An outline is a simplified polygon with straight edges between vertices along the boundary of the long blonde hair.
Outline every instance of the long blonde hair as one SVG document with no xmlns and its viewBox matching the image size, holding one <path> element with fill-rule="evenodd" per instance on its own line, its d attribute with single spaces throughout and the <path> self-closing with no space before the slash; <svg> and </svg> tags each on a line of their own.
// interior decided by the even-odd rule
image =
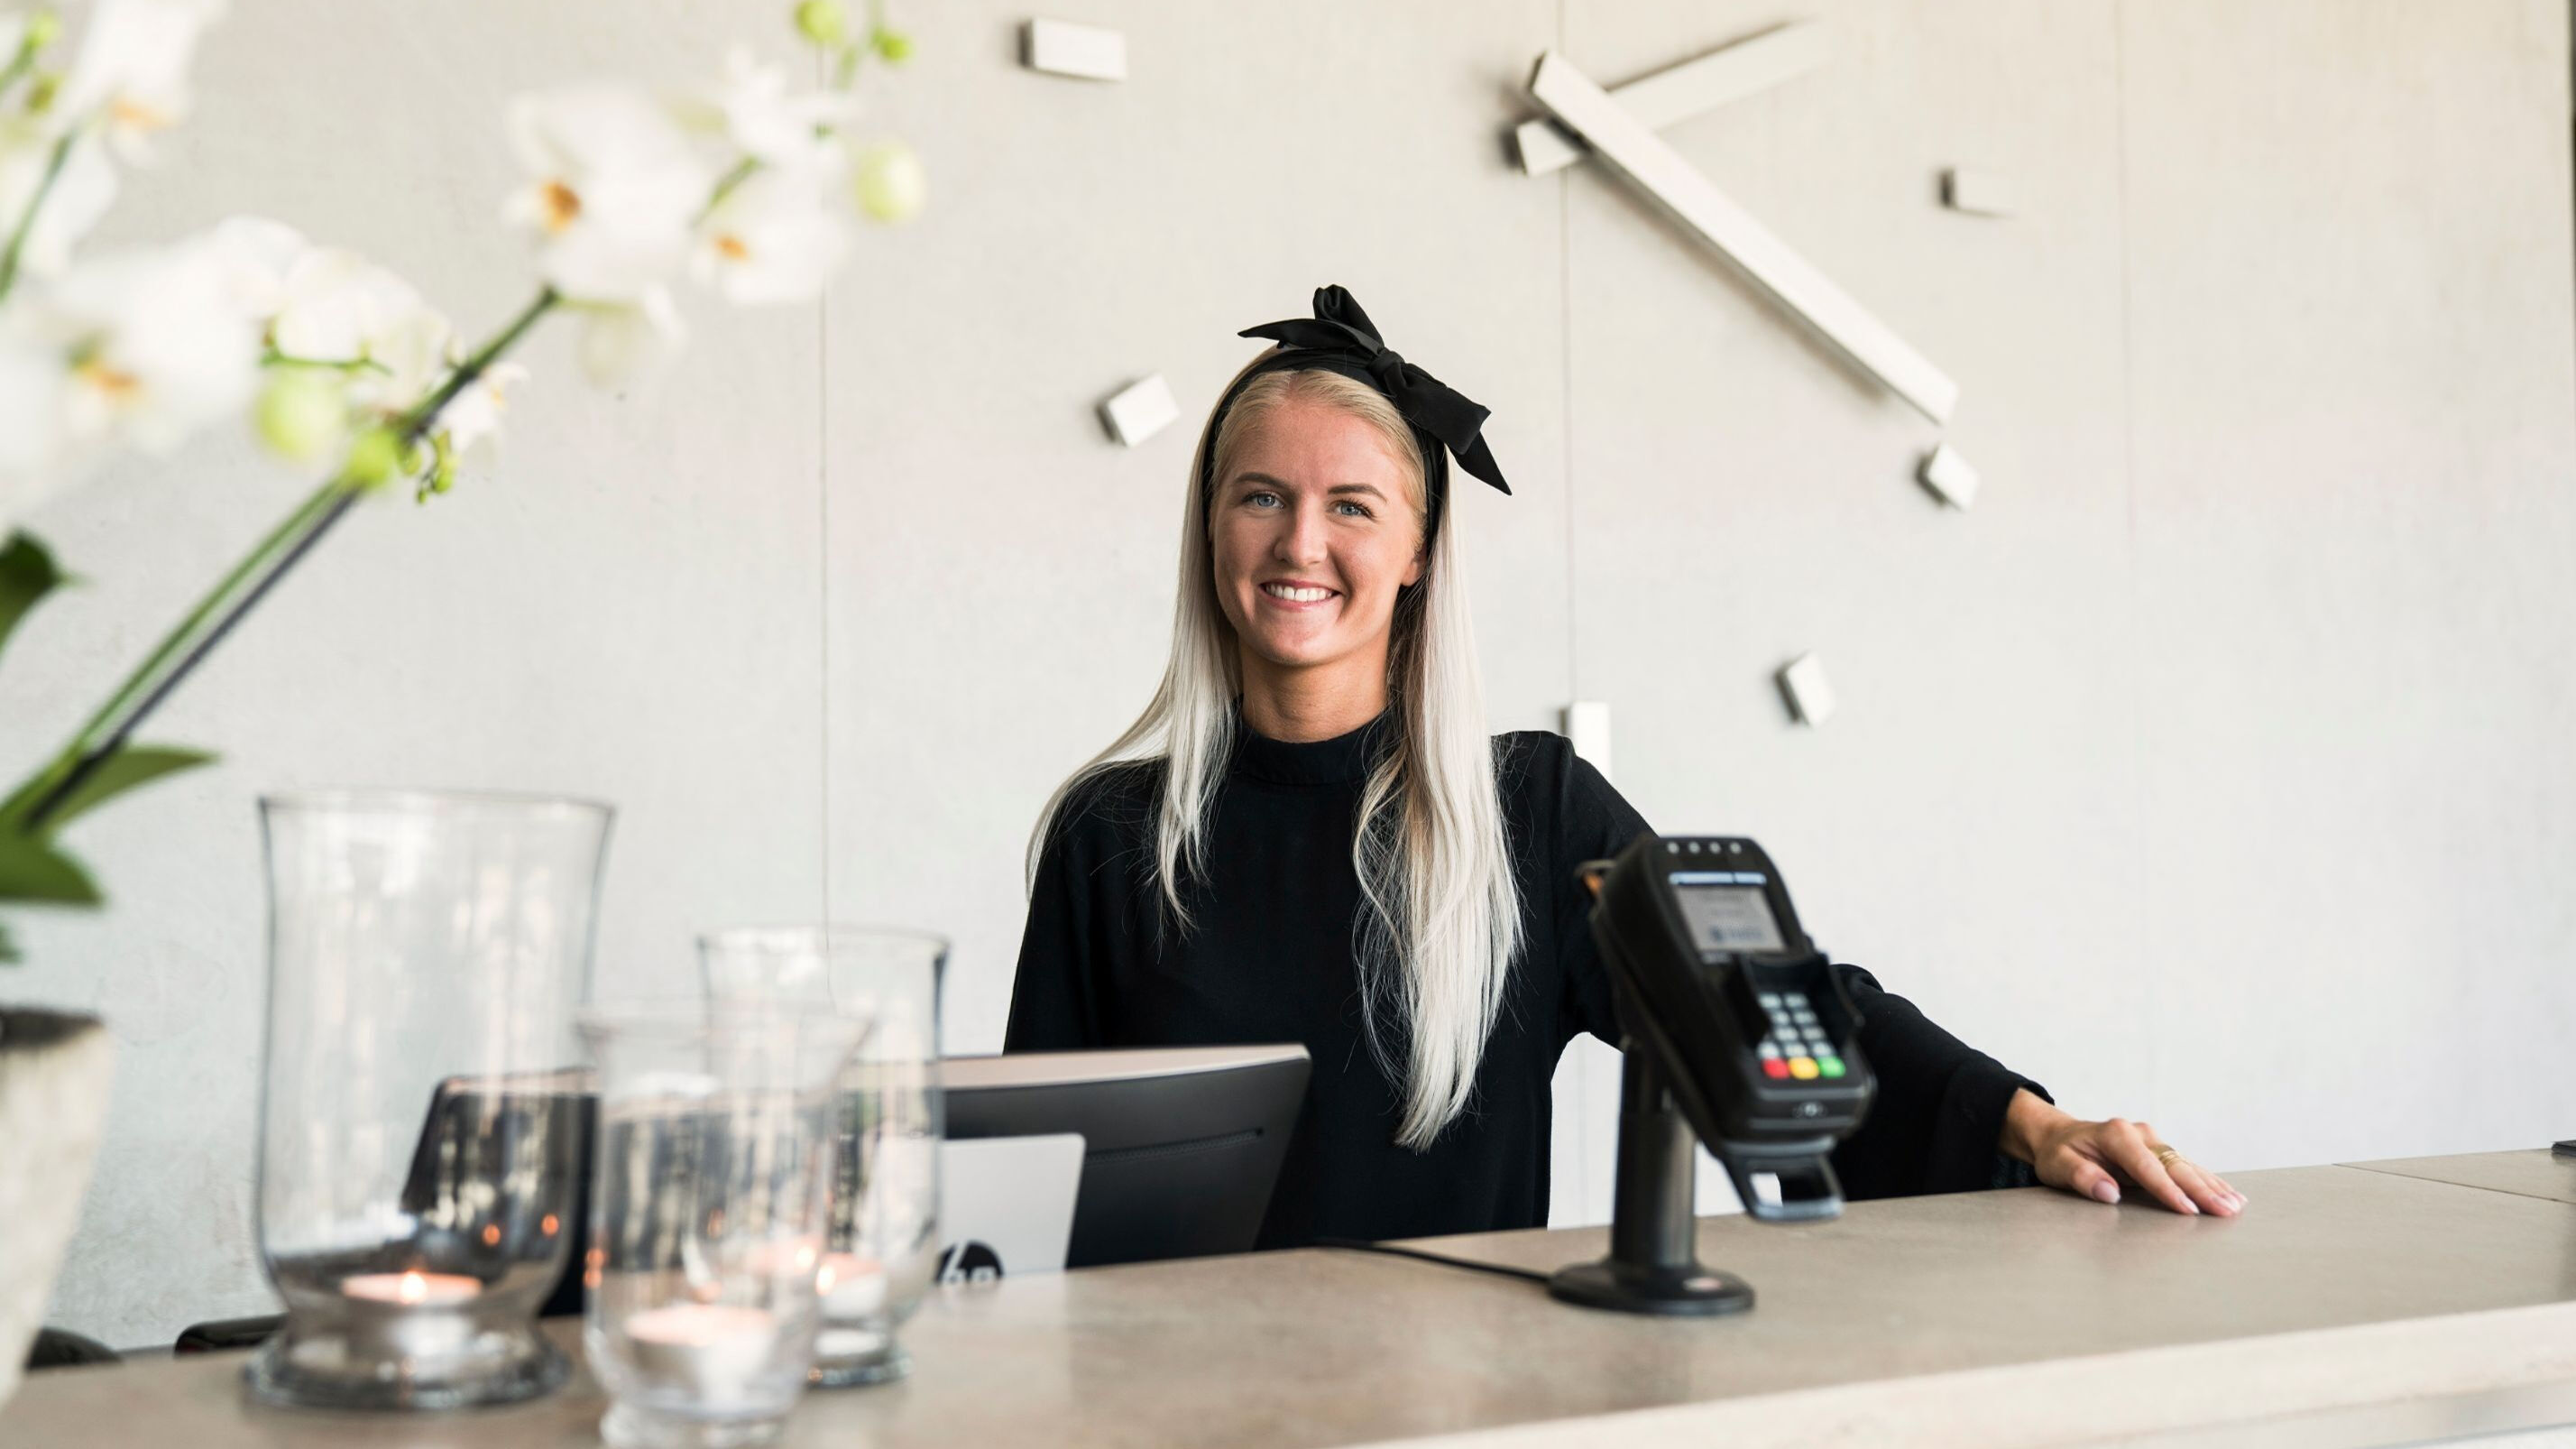
<svg viewBox="0 0 2576 1449">
<path fill-rule="evenodd" d="M 1366 1041 L 1381 1070 L 1406 1086 L 1396 1142 L 1423 1151 L 1470 1105 L 1479 1062 L 1503 1003 L 1509 967 L 1521 943 L 1520 912 L 1454 528 L 1430 526 L 1424 459 L 1412 428 L 1383 393 L 1327 369 L 1295 369 L 1237 378 L 1224 420 L 1193 458 L 1180 552 L 1180 574 L 1170 658 L 1156 695 L 1133 724 L 1054 792 L 1028 848 L 1031 878 L 1053 823 L 1075 792 L 1102 773 L 1139 760 L 1165 763 L 1153 821 L 1155 879 L 1172 921 L 1185 933 L 1192 925 L 1184 882 L 1203 878 L 1210 818 L 1226 771 L 1242 684 L 1239 639 L 1215 592 L 1209 489 L 1257 421 L 1293 399 L 1336 407 L 1376 427 L 1407 474 L 1415 517 L 1431 533 L 1420 580 L 1400 594 L 1391 626 L 1388 687 L 1394 721 L 1390 746 L 1372 766 L 1362 790 L 1351 853 L 1365 902 L 1355 935 Z"/>
</svg>

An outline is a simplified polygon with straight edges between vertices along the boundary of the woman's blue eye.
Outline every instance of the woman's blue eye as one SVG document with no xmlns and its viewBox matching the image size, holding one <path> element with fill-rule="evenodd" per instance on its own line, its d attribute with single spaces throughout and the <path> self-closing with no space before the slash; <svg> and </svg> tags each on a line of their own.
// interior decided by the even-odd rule
<svg viewBox="0 0 2576 1449">
<path fill-rule="evenodd" d="M 1349 516 L 1366 517 L 1373 516 L 1363 504 L 1350 500 L 1341 500 L 1335 505 L 1340 508 L 1346 508 L 1352 510 Z"/>
<path fill-rule="evenodd" d="M 1263 491 L 1257 491 L 1246 495 L 1245 502 L 1257 506 L 1266 506 L 1270 504 L 1275 504 L 1278 500 L 1276 494 Z"/>
</svg>

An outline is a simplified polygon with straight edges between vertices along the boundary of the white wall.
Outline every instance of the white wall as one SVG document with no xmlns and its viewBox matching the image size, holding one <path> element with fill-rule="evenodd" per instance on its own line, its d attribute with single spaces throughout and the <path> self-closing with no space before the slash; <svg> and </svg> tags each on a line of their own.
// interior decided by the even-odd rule
<svg viewBox="0 0 2576 1449">
<path fill-rule="evenodd" d="M 501 470 L 427 511 L 389 505 L 358 518 L 172 707 L 155 733 L 224 749 L 228 764 L 85 824 L 78 843 L 119 898 L 108 917 L 36 921 L 8 995 L 98 1008 L 125 1043 L 111 1139 L 55 1317 L 124 1344 L 265 1304 L 247 1212 L 261 980 L 256 792 L 343 779 L 564 789 L 621 801 L 601 949 L 603 975 L 675 977 L 698 925 L 834 910 L 954 933 L 951 1048 L 997 1045 L 1020 922 L 1019 849 L 1045 791 L 1135 712 L 1160 666 L 1188 424 L 1130 453 L 1102 440 L 1090 404 L 1155 369 L 1196 413 L 1250 348 L 1230 334 L 1345 282 L 1404 349 L 1484 403 L 1516 497 L 1462 499 L 1496 728 L 1543 727 L 1570 697 L 1613 703 L 1619 786 L 1664 828 L 1746 831 L 1772 846 L 1821 939 L 2086 1112 L 2138 1115 L 2222 1167 L 2531 1145 L 2573 1124 L 2575 791 L 2558 742 L 2576 736 L 2564 563 L 2576 541 L 2576 356 L 2565 11 L 2550 1 L 1840 0 L 1826 68 L 1668 133 L 1689 157 L 1962 381 L 1952 438 L 1987 477 L 1974 513 L 1944 513 L 1907 480 L 1930 429 L 1829 363 L 1712 260 L 1607 176 L 1520 177 L 1501 146 L 1531 60 L 1549 44 L 1614 82 L 1803 12 L 1768 4 L 1524 0 L 1228 6 L 1090 0 L 1078 15 L 1128 32 L 1133 79 L 1108 87 L 1031 76 L 1011 62 L 1017 9 L 949 0 L 900 8 L 921 59 L 875 95 L 933 166 L 934 206 L 910 231 L 878 234 L 822 314 L 700 315 L 698 347 L 660 397 L 589 397 L 548 345 Z M 521 259 L 487 219 L 509 175 L 496 109 L 512 90 L 577 73 L 692 74 L 727 35 L 777 35 L 771 4 L 353 6 L 271 0 L 239 11 L 208 47 L 200 117 L 117 220 L 138 236 L 255 208 L 383 255 L 468 319 L 497 319 L 525 284 Z M 209 452 L 185 472 L 114 477 L 35 520 L 94 587 L 41 616 L 0 671 L 0 759 L 30 758 L 293 491 L 243 450 Z M 1606 1216 L 1615 1078 L 1607 1049 L 1583 1049 L 1560 1080 L 1559 1217 Z M 1785 724 L 1768 672 L 1809 648 L 1830 664 L 1845 712 L 1819 732 Z M 2007 172 L 2023 214 L 1987 222 L 1940 210 L 1933 182 L 1951 163 Z"/>
</svg>

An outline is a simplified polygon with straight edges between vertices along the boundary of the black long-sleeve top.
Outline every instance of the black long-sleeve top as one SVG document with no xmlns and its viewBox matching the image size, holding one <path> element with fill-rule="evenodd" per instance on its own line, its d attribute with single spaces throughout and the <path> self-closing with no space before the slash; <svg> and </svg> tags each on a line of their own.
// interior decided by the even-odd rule
<svg viewBox="0 0 2576 1449">
<path fill-rule="evenodd" d="M 1423 1152 L 1395 1144 L 1404 1086 L 1375 1061 L 1363 1036 L 1355 935 L 1363 904 L 1351 852 L 1359 794 L 1387 727 L 1385 717 L 1345 737 L 1306 745 L 1272 741 L 1239 724 L 1207 841 L 1205 876 L 1191 885 L 1192 929 L 1173 928 L 1151 870 L 1161 764 L 1141 761 L 1096 776 L 1067 801 L 1040 852 L 1007 1030 L 1005 1051 L 1303 1042 L 1314 1063 L 1308 1092 L 1259 1241 L 1263 1247 L 1300 1245 L 1320 1236 L 1384 1239 L 1542 1226 L 1548 1215 L 1551 1083 L 1564 1046 L 1580 1031 L 1618 1043 L 1610 980 L 1595 951 L 1578 864 L 1614 855 L 1649 825 L 1560 735 L 1525 731 L 1496 737 L 1499 786 L 1523 912 L 1524 944 L 1508 975 L 1505 1001 L 1478 1068 L 1472 1105 Z M 1847 1196 L 1858 1198 L 1976 1189 L 2031 1179 L 1995 1149 L 2008 1101 L 2027 1081 L 1952 1037 L 1856 966 L 1835 967 L 1862 1018 L 1859 1038 L 1880 1088 L 1866 1123 L 1833 1154 Z"/>
</svg>

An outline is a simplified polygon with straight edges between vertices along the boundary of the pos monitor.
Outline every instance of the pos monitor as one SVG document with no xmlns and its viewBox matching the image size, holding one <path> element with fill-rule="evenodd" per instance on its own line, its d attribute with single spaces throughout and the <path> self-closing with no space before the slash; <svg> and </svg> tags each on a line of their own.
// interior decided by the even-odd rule
<svg viewBox="0 0 2576 1449">
<path fill-rule="evenodd" d="M 953 1139 L 1079 1133 L 1085 1140 L 1085 1155 L 1067 1260 L 1068 1268 L 1249 1251 L 1253 1247 L 1305 1095 L 1311 1062 L 1303 1045 L 1109 1050 L 947 1058 L 942 1065 L 948 1136 Z"/>
</svg>

